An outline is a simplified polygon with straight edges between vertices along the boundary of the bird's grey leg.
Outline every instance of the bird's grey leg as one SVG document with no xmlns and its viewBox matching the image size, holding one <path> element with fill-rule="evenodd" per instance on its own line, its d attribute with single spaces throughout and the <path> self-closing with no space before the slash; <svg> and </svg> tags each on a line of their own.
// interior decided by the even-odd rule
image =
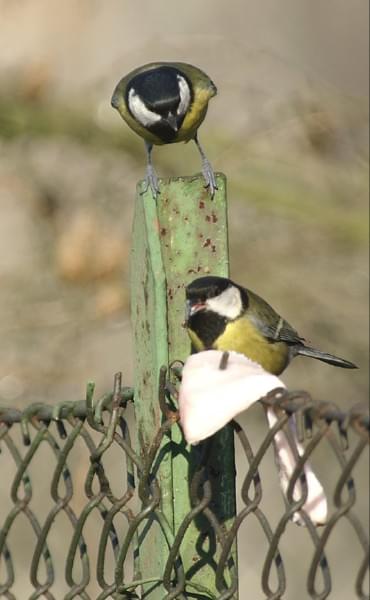
<svg viewBox="0 0 370 600">
<path fill-rule="evenodd" d="M 144 189 L 142 193 L 146 193 L 146 192 L 150 186 L 153 198 L 156 199 L 158 194 L 160 193 L 159 186 L 158 178 L 155 170 L 153 166 L 151 156 L 153 145 L 146 141 L 145 140 L 145 145 L 147 156 L 147 164 L 145 181 L 145 185 Z"/>
<path fill-rule="evenodd" d="M 209 188 L 210 194 L 213 199 L 215 192 L 218 188 L 217 187 L 215 175 L 213 169 L 204 152 L 204 151 L 199 142 L 197 135 L 194 137 L 194 141 L 198 148 L 199 152 L 201 156 L 202 164 L 202 171 L 206 184 L 206 188 Z"/>
</svg>

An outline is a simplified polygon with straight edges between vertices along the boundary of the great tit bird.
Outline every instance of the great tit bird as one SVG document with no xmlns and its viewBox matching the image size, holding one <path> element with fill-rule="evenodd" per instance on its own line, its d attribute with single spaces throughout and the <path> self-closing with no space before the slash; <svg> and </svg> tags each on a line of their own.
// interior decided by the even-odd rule
<svg viewBox="0 0 370 600">
<path fill-rule="evenodd" d="M 153 144 L 159 145 L 194 140 L 201 155 L 203 176 L 212 198 L 217 188 L 214 172 L 198 140 L 197 132 L 206 115 L 209 100 L 217 94 L 217 88 L 208 76 L 201 70 L 189 64 L 173 62 L 148 63 L 134 70 L 120 80 L 114 91 L 111 102 L 129 126 L 144 139 L 147 155 L 146 189 L 150 186 L 154 199 L 159 192 L 159 185 L 157 176 L 153 166 L 151 156 Z"/>
<path fill-rule="evenodd" d="M 305 341 L 290 324 L 277 314 L 268 303 L 256 294 L 226 278 L 211 276 L 196 279 L 186 287 L 186 319 L 185 324 L 195 352 L 210 349 L 239 352 L 262 366 L 266 371 L 279 375 L 296 355 L 308 356 L 342 368 L 358 368 L 353 363 L 305 345 Z"/>
</svg>

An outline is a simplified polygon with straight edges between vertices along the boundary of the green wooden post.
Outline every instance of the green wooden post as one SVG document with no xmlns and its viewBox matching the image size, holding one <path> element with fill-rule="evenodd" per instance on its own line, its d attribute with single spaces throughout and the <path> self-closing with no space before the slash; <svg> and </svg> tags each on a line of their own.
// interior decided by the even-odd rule
<svg viewBox="0 0 370 600">
<path fill-rule="evenodd" d="M 157 392 L 159 367 L 176 359 L 185 360 L 190 352 L 190 343 L 186 332 L 182 327 L 185 303 L 184 288 L 194 278 L 207 274 L 227 276 L 229 272 L 227 226 L 226 179 L 221 173 L 217 177 L 218 191 L 212 201 L 200 176 L 161 181 L 161 193 L 156 203 L 149 192 L 142 194 L 140 184 L 137 193 L 133 235 L 131 269 L 132 311 L 135 351 L 135 407 L 140 450 L 145 451 L 161 421 Z M 175 533 L 190 508 L 188 477 L 192 459 L 190 451 L 186 454 L 175 452 L 171 458 L 168 453 L 159 470 L 159 478 L 162 491 L 162 508 Z M 211 508 L 226 527 L 235 514 L 235 473 L 233 435 L 228 427 L 215 436 L 211 460 L 215 477 L 213 484 L 215 493 Z M 216 593 L 214 567 L 198 557 L 200 529 L 206 530 L 208 525 L 200 520 L 190 526 L 181 546 L 181 555 L 185 569 L 192 583 L 208 589 L 210 594 L 196 596 L 205 599 Z M 161 577 L 167 556 L 164 540 L 157 527 L 143 542 L 140 549 L 141 572 L 143 577 L 154 575 Z M 166 591 L 162 587 L 148 592 L 144 597 L 153 600 L 163 600 Z M 180 444 L 183 439 L 180 427 L 176 425 L 171 430 L 172 442 Z M 203 560 L 210 542 L 206 535 L 202 545 Z M 233 554 L 236 562 L 236 547 Z"/>
</svg>

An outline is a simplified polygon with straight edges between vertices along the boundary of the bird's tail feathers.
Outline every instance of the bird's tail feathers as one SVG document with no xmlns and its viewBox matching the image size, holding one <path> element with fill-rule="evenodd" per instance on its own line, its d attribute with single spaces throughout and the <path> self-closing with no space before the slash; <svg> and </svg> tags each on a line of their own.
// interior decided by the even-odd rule
<svg viewBox="0 0 370 600">
<path fill-rule="evenodd" d="M 301 346 L 297 347 L 297 354 L 310 357 L 327 363 L 335 366 L 343 368 L 354 369 L 358 368 L 354 363 L 327 353 L 323 352 L 307 346 Z"/>
</svg>

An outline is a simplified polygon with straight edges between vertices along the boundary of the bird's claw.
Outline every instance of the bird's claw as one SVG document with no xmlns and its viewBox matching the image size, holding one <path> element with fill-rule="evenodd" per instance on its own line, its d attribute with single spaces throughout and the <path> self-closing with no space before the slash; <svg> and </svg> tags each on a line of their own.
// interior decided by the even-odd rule
<svg viewBox="0 0 370 600">
<path fill-rule="evenodd" d="M 160 194 L 159 181 L 155 170 L 152 165 L 148 165 L 147 168 L 143 191 L 141 193 L 143 196 L 148 190 L 150 188 L 153 197 L 156 201 L 158 195 Z"/>
<path fill-rule="evenodd" d="M 208 159 L 202 159 L 202 172 L 206 183 L 205 188 L 209 190 L 212 200 L 214 196 L 217 189 L 218 190 L 216 179 L 213 169 Z"/>
</svg>

